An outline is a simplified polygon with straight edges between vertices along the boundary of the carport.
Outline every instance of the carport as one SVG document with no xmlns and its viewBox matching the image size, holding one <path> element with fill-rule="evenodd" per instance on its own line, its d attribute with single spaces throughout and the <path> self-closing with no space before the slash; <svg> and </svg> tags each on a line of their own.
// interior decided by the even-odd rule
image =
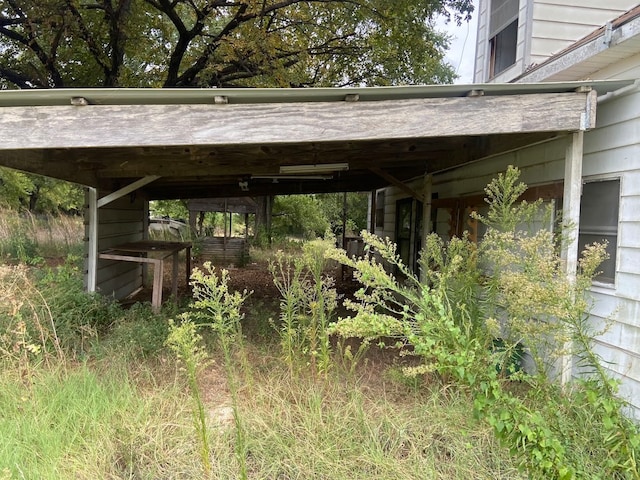
<svg viewBox="0 0 640 480">
<path fill-rule="evenodd" d="M 99 253 L 122 244 L 147 240 L 148 200 L 239 197 L 322 192 L 370 191 L 394 184 L 425 203 L 423 218 L 429 218 L 430 174 L 559 137 L 567 137 L 564 194 L 564 219 L 578 223 L 583 132 L 595 126 L 596 95 L 619 89 L 630 82 L 605 81 L 532 84 L 497 84 L 330 89 L 85 89 L 0 91 L 0 165 L 86 185 L 86 289 L 124 298 L 142 285 L 142 270 L 138 264 L 99 258 Z M 569 272 L 575 271 L 577 244 L 566 245 Z M 407 180 L 424 177 L 424 190 L 421 194 L 406 186 Z"/>
</svg>

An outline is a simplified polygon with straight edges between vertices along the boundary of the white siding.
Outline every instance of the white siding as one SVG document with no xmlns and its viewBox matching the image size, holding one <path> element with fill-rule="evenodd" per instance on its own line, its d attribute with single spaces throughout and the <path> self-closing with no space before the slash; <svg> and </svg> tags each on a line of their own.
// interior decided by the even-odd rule
<svg viewBox="0 0 640 480">
<path fill-rule="evenodd" d="M 387 237 L 395 242 L 395 232 L 396 202 L 400 200 L 408 198 L 410 196 L 406 192 L 396 187 L 388 187 L 385 192 L 384 221 L 384 228 L 376 227 L 375 234 L 383 238 Z M 407 183 L 408 186 L 418 193 L 422 193 L 424 179 L 421 177 Z"/>
<path fill-rule="evenodd" d="M 540 63 L 569 46 L 630 9 L 636 6 L 638 2 L 627 0 L 612 0 L 605 2 L 598 0 L 546 0 L 542 1 L 534 1 L 532 26 L 531 31 L 531 42 L 530 61 L 535 64 Z"/>
<path fill-rule="evenodd" d="M 629 0 L 613 0 L 605 2 L 598 0 L 520 0 L 520 8 L 516 64 L 492 79 L 489 78 L 489 43 L 488 32 L 490 0 L 480 0 L 478 11 L 478 24 L 474 78 L 474 82 L 508 82 L 525 72 L 529 67 L 541 63 L 637 5 L 637 2 Z M 591 79 L 622 78 L 640 78 L 640 58 L 634 59 L 629 59 L 617 66 L 608 68 L 594 75 L 588 74 Z"/>
</svg>

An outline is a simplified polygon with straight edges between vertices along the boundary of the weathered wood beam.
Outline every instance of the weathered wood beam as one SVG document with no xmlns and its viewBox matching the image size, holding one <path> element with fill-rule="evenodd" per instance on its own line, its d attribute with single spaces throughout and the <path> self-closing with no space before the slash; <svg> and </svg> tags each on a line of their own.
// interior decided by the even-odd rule
<svg viewBox="0 0 640 480">
<path fill-rule="evenodd" d="M 0 119 L 0 149 L 35 148 L 129 147 L 171 145 L 238 145 L 259 144 L 272 145 L 289 142 L 294 138 L 299 142 L 354 141 L 466 135 L 487 135 L 547 131 L 575 131 L 595 127 L 595 118 L 589 114 L 592 110 L 591 92 L 416 99 L 370 102 L 330 102 L 263 104 L 257 105 L 229 104 L 222 108 L 215 105 L 91 105 L 80 108 L 72 106 L 4 107 Z"/>
<path fill-rule="evenodd" d="M 571 229 L 579 225 L 580 217 L 580 208 L 582 189 L 582 174 L 584 133 L 580 131 L 569 135 L 566 149 L 564 183 L 563 208 L 562 220 L 564 228 Z M 561 253 L 565 266 L 565 271 L 569 282 L 574 283 L 576 279 L 578 264 L 578 235 L 576 230 L 569 235 L 564 235 Z M 572 356 L 568 354 L 560 357 L 560 379 L 564 386 L 571 380 L 572 370 Z"/>
<path fill-rule="evenodd" d="M 77 167 L 76 160 L 71 158 L 69 152 L 66 150 L 66 157 L 59 161 L 55 160 L 56 156 L 52 152 L 40 149 L 36 150 L 2 150 L 0 147 L 0 165 L 26 172 L 30 172 L 65 180 L 83 185 L 96 187 L 98 183 L 94 172 L 86 169 L 80 169 Z"/>
<path fill-rule="evenodd" d="M 133 192 L 154 181 L 161 177 L 157 175 L 150 175 L 136 181 L 126 186 L 99 199 L 97 203 L 97 207 L 100 208 L 128 194 Z"/>
<path fill-rule="evenodd" d="M 388 181 L 392 185 L 397 187 L 406 193 L 413 198 L 421 202 L 423 198 L 421 194 L 416 191 L 403 182 L 397 179 L 397 178 L 383 170 L 377 167 L 370 167 L 371 171 L 380 177 Z"/>
</svg>

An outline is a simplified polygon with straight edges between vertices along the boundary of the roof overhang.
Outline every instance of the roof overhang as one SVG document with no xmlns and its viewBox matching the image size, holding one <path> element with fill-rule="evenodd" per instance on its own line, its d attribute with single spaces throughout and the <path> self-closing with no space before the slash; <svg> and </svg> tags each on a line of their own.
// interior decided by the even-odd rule
<svg viewBox="0 0 640 480">
<path fill-rule="evenodd" d="M 341 191 L 366 191 L 388 185 L 387 174 L 401 181 L 427 173 L 432 173 L 571 132 L 595 127 L 596 95 L 618 90 L 632 82 L 570 82 L 535 84 L 495 84 L 335 89 L 85 89 L 0 92 L 0 165 L 113 191 L 144 176 L 161 176 L 143 188 L 150 198 L 197 198 Z M 339 164 L 335 171 L 324 169 L 322 175 L 304 174 L 282 175 L 281 166 Z"/>
</svg>

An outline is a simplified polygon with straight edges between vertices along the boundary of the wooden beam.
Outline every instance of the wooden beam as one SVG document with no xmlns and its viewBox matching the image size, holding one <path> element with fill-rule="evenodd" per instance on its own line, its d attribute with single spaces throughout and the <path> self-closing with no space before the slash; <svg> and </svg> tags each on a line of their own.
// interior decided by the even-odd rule
<svg viewBox="0 0 640 480">
<path fill-rule="evenodd" d="M 380 177 L 386 180 L 391 184 L 399 188 L 413 198 L 419 201 L 423 199 L 422 195 L 392 175 L 377 167 L 370 167 L 371 171 Z"/>
<path fill-rule="evenodd" d="M 128 194 L 133 192 L 146 185 L 156 180 L 161 177 L 158 175 L 150 175 L 136 181 L 126 186 L 99 199 L 97 203 L 97 207 L 100 208 Z"/>
<path fill-rule="evenodd" d="M 292 137 L 300 143 L 429 138 L 463 135 L 487 135 L 549 131 L 575 131 L 583 128 L 590 92 L 559 93 L 390 100 L 371 102 L 318 102 L 265 104 L 191 105 L 91 105 L 81 108 L 72 106 L 4 107 L 0 119 L 0 149 L 45 148 L 82 148 L 220 145 L 274 145 L 291 142 Z"/>
<path fill-rule="evenodd" d="M 569 135 L 566 151 L 565 163 L 563 207 L 562 221 L 564 230 L 570 233 L 563 235 L 563 243 L 561 247 L 561 254 L 564 261 L 565 272 L 570 283 L 575 283 L 576 279 L 578 263 L 578 228 L 580 220 L 580 208 L 582 188 L 582 173 L 583 153 L 584 131 L 579 131 Z M 561 383 L 565 385 L 571 380 L 572 370 L 572 354 L 561 356 L 559 369 Z"/>
<path fill-rule="evenodd" d="M 97 284 L 97 271 L 98 249 L 98 220 L 97 191 L 95 188 L 89 187 L 87 191 L 88 209 L 87 207 L 88 223 L 88 246 L 87 269 L 87 291 L 91 293 L 96 292 Z"/>
</svg>

